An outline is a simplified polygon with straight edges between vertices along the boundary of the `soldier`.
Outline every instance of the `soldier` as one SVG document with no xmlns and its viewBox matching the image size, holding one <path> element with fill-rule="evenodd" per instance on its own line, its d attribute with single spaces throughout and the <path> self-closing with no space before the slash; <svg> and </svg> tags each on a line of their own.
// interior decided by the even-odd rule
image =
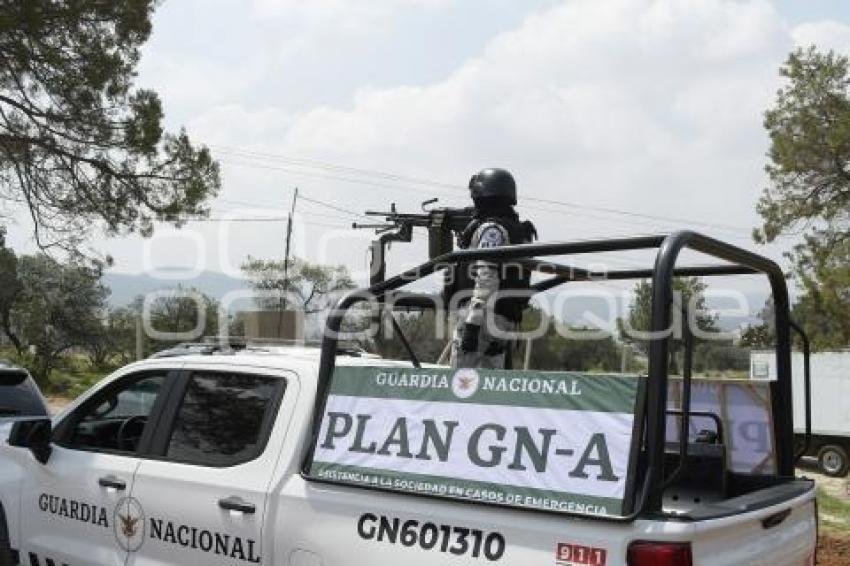
<svg viewBox="0 0 850 566">
<path fill-rule="evenodd" d="M 506 369 L 511 367 L 510 342 L 504 334 L 516 331 L 528 302 L 530 286 L 530 271 L 516 263 L 482 261 L 457 265 L 450 274 L 446 289 L 447 298 L 452 306 L 457 306 L 457 319 L 452 343 L 451 364 L 454 368 L 464 367 Z M 516 185 L 511 173 L 503 169 L 488 168 L 471 177 L 469 187 L 475 208 L 473 220 L 458 238 L 459 247 L 465 249 L 478 249 L 533 242 L 537 235 L 534 225 L 529 221 L 521 222 L 513 207 L 517 204 Z M 510 296 L 500 298 L 499 293 L 511 290 Z M 494 322 L 498 330 L 491 327 Z"/>
</svg>

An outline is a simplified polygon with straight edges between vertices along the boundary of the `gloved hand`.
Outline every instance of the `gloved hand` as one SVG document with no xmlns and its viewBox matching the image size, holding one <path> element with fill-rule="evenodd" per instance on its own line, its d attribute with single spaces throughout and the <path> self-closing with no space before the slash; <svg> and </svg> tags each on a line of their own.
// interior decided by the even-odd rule
<svg viewBox="0 0 850 566">
<path fill-rule="evenodd" d="M 480 326 L 478 325 L 466 323 L 462 330 L 460 349 L 465 352 L 472 352 L 477 351 L 479 340 Z"/>
</svg>

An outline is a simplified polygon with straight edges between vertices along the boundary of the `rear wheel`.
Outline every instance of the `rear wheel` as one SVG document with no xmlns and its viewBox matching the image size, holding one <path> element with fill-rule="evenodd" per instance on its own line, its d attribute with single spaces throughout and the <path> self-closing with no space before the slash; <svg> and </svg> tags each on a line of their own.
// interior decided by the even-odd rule
<svg viewBox="0 0 850 566">
<path fill-rule="evenodd" d="M 820 470 L 826 475 L 833 477 L 842 477 L 846 475 L 850 466 L 850 460 L 845 449 L 836 445 L 828 445 L 821 448 L 818 455 L 818 461 Z"/>
</svg>

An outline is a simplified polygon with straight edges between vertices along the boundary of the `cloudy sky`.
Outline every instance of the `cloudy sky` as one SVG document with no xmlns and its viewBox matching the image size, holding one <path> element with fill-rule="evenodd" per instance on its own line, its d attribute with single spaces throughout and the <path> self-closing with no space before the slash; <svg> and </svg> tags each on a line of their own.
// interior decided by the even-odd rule
<svg viewBox="0 0 850 566">
<path fill-rule="evenodd" d="M 178 233 L 162 229 L 153 240 L 92 238 L 93 247 L 116 257 L 116 271 L 136 273 L 170 265 L 235 273 L 246 255 L 279 259 L 283 253 L 286 212 L 296 185 L 302 193 L 293 246 L 299 256 L 345 264 L 360 273 L 365 268 L 368 233 L 348 231 L 354 213 L 395 203 L 409 210 L 433 195 L 448 205 L 465 204 L 465 182 L 479 167 L 500 166 L 513 170 L 521 188 L 521 214 L 534 219 L 544 240 L 562 240 L 695 229 L 753 248 L 749 235 L 758 220 L 753 207 L 763 186 L 766 140 L 761 117 L 780 83 L 776 70 L 793 46 L 813 43 L 850 54 L 850 3 L 843 0 L 523 0 L 166 0 L 155 14 L 153 38 L 145 48 L 138 83 L 161 93 L 170 129 L 185 126 L 195 140 L 209 145 L 221 162 L 225 189 L 212 206 L 212 221 L 191 223 Z M 421 259 L 423 246 L 396 247 L 395 261 Z M 615 253 L 612 266 L 627 266 L 646 258 Z M 12 229 L 13 245 L 27 247 L 24 225 Z M 778 258 L 792 240 L 762 251 Z"/>
</svg>

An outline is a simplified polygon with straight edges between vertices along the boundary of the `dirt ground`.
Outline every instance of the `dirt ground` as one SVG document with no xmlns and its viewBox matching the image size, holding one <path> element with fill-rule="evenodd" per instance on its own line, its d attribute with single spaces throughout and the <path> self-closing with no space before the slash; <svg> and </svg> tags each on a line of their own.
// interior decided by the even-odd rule
<svg viewBox="0 0 850 566">
<path fill-rule="evenodd" d="M 55 415 L 71 402 L 70 400 L 65 398 L 59 397 L 48 397 L 47 400 L 49 409 L 52 415 Z"/>
<path fill-rule="evenodd" d="M 813 458 L 803 458 L 798 469 L 798 474 L 814 479 L 819 487 L 832 496 L 850 503 L 850 476 L 842 478 L 836 478 L 825 476 L 817 471 L 817 461 Z"/>
<path fill-rule="evenodd" d="M 836 537 L 834 533 L 822 533 L 819 539 L 818 554 L 818 560 L 817 564 L 820 566 L 846 566 L 850 565 L 850 537 L 840 538 Z"/>
<path fill-rule="evenodd" d="M 818 552 L 818 566 L 850 566 L 850 525 L 844 518 L 825 515 L 821 509 L 821 522 L 822 528 L 819 539 Z M 840 478 L 831 478 L 818 473 L 816 469 L 816 462 L 812 459 L 804 459 L 798 472 L 815 480 L 820 488 L 826 493 L 850 504 L 850 477 Z M 822 525 L 827 522 L 831 524 L 827 527 Z M 842 522 L 847 526 L 841 526 Z M 839 526 L 835 526 L 837 522 Z"/>
</svg>

